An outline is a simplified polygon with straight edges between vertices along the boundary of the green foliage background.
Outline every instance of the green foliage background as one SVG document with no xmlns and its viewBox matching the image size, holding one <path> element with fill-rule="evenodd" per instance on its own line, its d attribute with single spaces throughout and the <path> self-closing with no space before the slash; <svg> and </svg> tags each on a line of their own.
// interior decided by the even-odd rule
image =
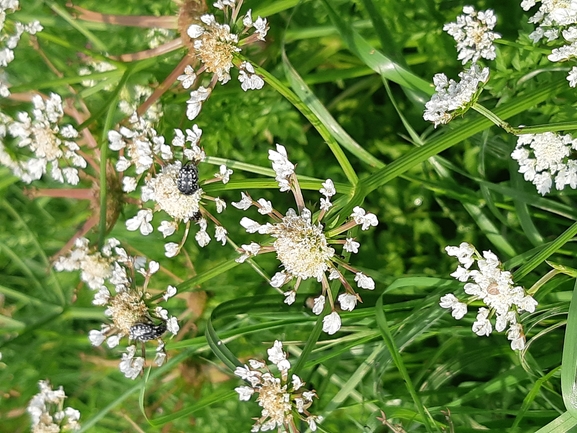
<svg viewBox="0 0 577 433">
<path fill-rule="evenodd" d="M 49 261 L 92 213 L 87 202 L 69 199 L 26 197 L 25 186 L 4 167 L 0 171 L 0 431 L 26 432 L 30 425 L 25 409 L 41 378 L 65 387 L 68 405 L 81 410 L 83 431 L 109 432 L 132 431 L 248 432 L 260 409 L 256 403 L 239 402 L 233 389 L 241 384 L 222 361 L 235 361 L 215 342 L 222 340 L 236 359 L 263 358 L 274 339 L 283 340 L 303 378 L 320 395 L 311 412 L 325 416 L 319 431 L 387 432 L 376 418 L 383 413 L 407 431 L 474 431 L 482 428 L 501 431 L 567 431 L 577 423 L 569 406 L 576 369 L 572 352 L 577 330 L 569 304 L 573 294 L 574 278 L 558 274 L 537 292 L 538 312 L 523 317 L 529 343 L 522 355 L 512 352 L 504 335 L 480 338 L 471 333 L 472 313 L 458 322 L 438 306 L 439 297 L 461 287 L 448 276 L 457 264 L 444 253 L 444 247 L 466 241 L 496 253 L 524 287 L 529 288 L 552 268 L 544 260 L 573 267 L 577 251 L 573 238 L 577 216 L 573 189 L 540 197 L 531 184 L 525 183 L 509 156 L 517 140 L 473 111 L 436 130 L 422 119 L 423 104 L 434 90 L 426 85 L 438 71 L 455 78 L 462 69 L 451 37 L 442 31 L 443 24 L 454 20 L 467 2 L 439 0 L 372 0 L 342 1 L 246 0 L 243 9 L 267 17 L 271 28 L 265 45 L 246 56 L 298 94 L 298 82 L 305 83 L 326 111 L 316 112 L 323 126 L 335 120 L 350 137 L 337 137 L 360 183 L 352 185 L 322 136 L 298 109 L 315 107 L 306 97 L 295 106 L 268 83 L 262 91 L 244 93 L 234 81 L 215 90 L 195 122 L 204 130 L 202 143 L 208 156 L 226 159 L 235 173 L 230 183 L 215 189 L 228 203 L 239 200 L 241 190 L 271 200 L 283 213 L 291 204 L 290 196 L 279 193 L 269 170 L 268 151 L 276 142 L 285 145 L 299 175 L 315 179 L 304 183 L 306 204 L 317 205 L 320 182 L 330 177 L 337 185 L 345 211 L 360 203 L 379 217 L 379 227 L 358 234 L 362 249 L 350 261 L 376 280 L 376 291 L 361 293 L 363 301 L 354 312 L 343 314 L 343 329 L 334 336 L 318 335 L 317 319 L 305 305 L 305 299 L 318 294 L 320 286 L 307 280 L 290 308 L 251 265 L 234 266 L 235 250 L 212 243 L 202 249 L 191 239 L 185 246 L 194 268 L 182 256 L 167 260 L 159 232 L 146 237 L 125 230 L 124 221 L 136 214 L 136 207 L 128 204 L 111 234 L 184 281 L 182 295 L 171 304 L 171 312 L 178 312 L 183 332 L 167 345 L 170 363 L 132 382 L 118 372 L 119 351 L 90 345 L 86 334 L 103 323 L 102 309 L 91 305 L 91 296 L 76 274 L 54 273 Z M 141 29 L 70 20 L 65 1 L 29 0 L 13 18 L 26 22 L 39 19 L 45 30 L 37 36 L 44 53 L 63 74 L 63 79 L 50 72 L 34 48 L 22 42 L 9 69 L 13 93 L 36 90 L 70 96 L 70 84 L 95 114 L 88 128 L 100 138 L 112 93 L 80 86 L 81 53 L 94 56 L 118 55 L 148 48 Z M 566 85 L 565 74 L 547 60 L 548 50 L 533 46 L 527 35 L 532 29 L 517 2 L 476 1 L 476 10 L 492 8 L 498 17 L 497 30 L 508 43 L 499 44 L 497 61 L 490 62 L 491 78 L 479 102 L 498 111 L 513 126 L 575 121 L 576 93 Z M 182 50 L 152 60 L 121 66 L 106 79 L 117 86 L 126 68 L 133 68 L 127 83 L 145 85 L 162 82 L 184 55 Z M 174 15 L 178 7 L 171 1 L 104 2 L 80 0 L 74 4 L 90 10 L 125 15 Z M 188 93 L 175 88 L 163 96 L 164 116 L 156 129 L 169 140 L 175 128 L 191 127 L 184 113 Z M 238 224 L 244 214 L 230 206 L 220 220 L 238 245 L 253 240 Z M 389 59 L 406 70 L 399 75 L 414 82 L 412 86 L 373 68 Z M 279 268 L 275 257 L 257 257 L 257 266 L 269 277 Z M 23 109 L 23 104 L 3 99 L 2 110 L 11 115 Z M 176 281 L 167 274 L 158 274 L 157 289 Z M 50 179 L 35 182 L 36 188 L 59 188 Z M 351 36 L 367 45 L 348 45 Z M 201 169 L 200 178 L 210 178 L 213 172 Z M 124 119 L 119 109 L 114 115 L 115 124 Z M 100 235 L 95 230 L 88 235 L 96 243 Z M 216 171 L 221 160 L 209 159 Z"/>
</svg>

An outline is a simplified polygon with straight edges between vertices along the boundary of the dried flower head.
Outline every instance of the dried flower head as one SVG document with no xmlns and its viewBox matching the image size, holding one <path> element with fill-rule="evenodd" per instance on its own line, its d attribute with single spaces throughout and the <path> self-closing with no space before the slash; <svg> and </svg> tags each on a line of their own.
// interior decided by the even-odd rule
<svg viewBox="0 0 577 433">
<path fill-rule="evenodd" d="M 443 30 L 453 37 L 457 43 L 458 60 L 461 60 L 463 65 L 470 61 L 475 64 L 481 57 L 488 60 L 494 60 L 496 56 L 495 47 L 492 42 L 502 36 L 492 31 L 496 23 L 496 17 L 491 9 L 477 12 L 472 6 L 463 6 L 463 15 L 458 16 L 456 22 L 445 24 Z"/>
<path fill-rule="evenodd" d="M 499 332 L 504 331 L 508 325 L 507 335 L 513 350 L 522 350 L 525 346 L 525 337 L 522 326 L 518 320 L 518 313 L 525 311 L 533 313 L 538 302 L 531 296 L 526 294 L 522 286 L 515 286 L 510 272 L 502 270 L 502 266 L 496 255 L 489 251 L 484 251 L 482 257 L 471 244 L 464 242 L 457 247 L 451 246 L 446 247 L 447 254 L 458 258 L 460 264 L 452 276 L 462 282 L 467 282 L 464 286 L 464 291 L 469 297 L 468 302 L 462 302 L 453 294 L 447 294 L 440 299 L 440 306 L 451 310 L 454 318 L 460 320 L 467 312 L 467 304 L 476 300 L 480 300 L 487 306 L 479 308 L 476 320 L 473 324 L 473 332 L 480 336 L 489 336 L 494 328 L 490 319 L 495 316 L 495 329 Z M 476 261 L 478 270 L 469 270 Z"/>
<path fill-rule="evenodd" d="M 343 238 L 341 234 L 357 225 L 366 230 L 378 224 L 376 216 L 356 206 L 348 221 L 341 226 L 326 232 L 321 221 L 332 204 L 330 198 L 337 193 L 332 180 L 328 179 L 322 185 L 320 192 L 323 196 L 320 201 L 321 212 L 314 214 L 305 207 L 301 190 L 294 170 L 295 166 L 289 161 L 284 147 L 277 144 L 276 151 L 270 150 L 269 155 L 280 191 L 293 191 L 298 210 L 290 209 L 283 215 L 273 208 L 272 203 L 264 199 L 254 201 L 247 193 L 242 193 L 242 199 L 232 205 L 244 211 L 254 205 L 260 214 L 269 215 L 273 222 L 262 224 L 245 217 L 240 222 L 247 232 L 271 236 L 271 241 L 260 244 L 253 243 L 241 246 L 241 255 L 237 261 L 242 262 L 252 256 L 264 253 L 275 252 L 284 269 L 273 276 L 270 284 L 277 289 L 292 280 L 296 280 L 293 289 L 284 293 L 286 297 L 285 303 L 293 304 L 300 282 L 312 277 L 322 284 L 322 293 L 317 299 L 313 312 L 318 315 L 323 311 L 325 299 L 328 292 L 333 314 L 324 318 L 324 331 L 332 334 L 340 328 L 340 318 L 335 311 L 328 281 L 338 279 L 345 288 L 345 293 L 337 297 L 343 310 L 353 310 L 360 298 L 339 270 L 339 266 L 355 273 L 355 277 L 358 287 L 370 290 L 374 289 L 374 280 L 352 267 L 337 255 L 335 247 L 340 246 L 344 252 L 357 253 L 360 244 L 352 238 Z"/>
<path fill-rule="evenodd" d="M 458 74 L 462 81 L 456 82 L 445 75 L 441 73 L 434 76 L 433 80 L 436 92 L 426 104 L 426 108 L 423 116 L 425 120 L 433 122 L 436 128 L 440 124 L 447 124 L 456 116 L 464 114 L 477 100 L 482 90 L 483 85 L 489 80 L 489 68 L 481 68 L 475 64 L 469 69 Z"/>
<path fill-rule="evenodd" d="M 550 132 L 535 134 L 525 134 L 518 136 L 516 147 L 510 156 L 519 163 L 519 172 L 523 174 L 525 180 L 533 183 L 540 194 L 544 195 L 550 192 L 554 179 L 556 190 L 562 190 L 568 185 L 573 189 L 577 188 L 577 160 L 571 158 L 572 154 L 577 148 L 577 140 L 569 135 L 562 135 Z"/>
<path fill-rule="evenodd" d="M 257 419 L 251 431 L 254 432 L 278 429 L 278 431 L 296 431 L 294 422 L 295 418 L 307 422 L 311 431 L 316 431 L 317 427 L 316 423 L 322 421 L 323 417 L 312 415 L 308 410 L 311 405 L 316 394 L 314 390 L 310 391 L 303 388 L 305 384 L 298 376 L 293 374 L 289 382 L 289 372 L 291 365 L 282 349 L 282 342 L 277 340 L 271 349 L 268 349 L 269 361 L 276 366 L 281 378 L 275 376 L 265 362 L 252 359 L 248 361 L 250 366 L 236 367 L 235 374 L 250 384 L 250 386 L 243 386 L 235 388 L 241 401 L 248 401 L 253 394 L 258 394 L 257 401 L 262 408 L 261 417 Z"/>
<path fill-rule="evenodd" d="M 144 184 L 141 190 L 142 207 L 137 214 L 126 222 L 127 229 L 132 231 L 139 230 L 144 235 L 152 234 L 153 228 L 151 223 L 154 213 L 163 211 L 170 219 L 161 222 L 158 228 L 165 238 L 175 233 L 182 222 L 185 226 L 185 232 L 180 243 L 168 242 L 165 246 L 165 253 L 169 258 L 178 254 L 187 238 L 191 223 L 195 221 L 200 230 L 194 235 L 199 245 L 204 248 L 212 239 L 207 232 L 207 217 L 216 224 L 215 239 L 225 245 L 227 232 L 213 215 L 209 213 L 205 206 L 210 201 L 215 203 L 217 213 L 221 213 L 226 207 L 224 200 L 206 195 L 201 186 L 214 182 L 228 183 L 232 171 L 223 165 L 213 178 L 200 181 L 198 175 L 198 165 L 205 160 L 204 150 L 198 145 L 203 131 L 196 125 L 184 132 L 176 128 L 171 147 L 165 143 L 164 137 L 157 135 L 155 129 L 134 117 L 130 120 L 136 128 L 121 127 L 119 131 L 110 131 L 109 135 L 110 147 L 114 150 L 127 151 L 128 159 L 121 154 L 116 167 L 119 171 L 127 171 L 131 166 L 135 166 L 137 177 L 124 176 L 125 191 L 130 192 L 135 190 L 140 181 L 144 176 Z M 144 202 L 153 201 L 153 208 L 144 207 Z"/>
<path fill-rule="evenodd" d="M 0 117 L 0 163 L 10 168 L 15 175 L 27 183 L 41 178 L 47 172 L 49 162 L 51 178 L 59 182 L 75 185 L 79 183 L 79 168 L 85 168 L 87 164 L 85 159 L 79 153 L 80 148 L 76 141 L 78 133 L 74 127 L 70 125 L 60 126 L 64 113 L 61 96 L 53 93 L 46 99 L 39 95 L 35 95 L 32 99 L 33 106 L 32 117 L 26 112 L 20 112 L 16 121 L 3 113 Z M 28 160 L 24 156 L 14 157 L 9 152 L 16 154 L 23 152 L 18 148 L 27 149 L 28 153 Z M 9 149 L 8 144 L 14 145 Z"/>
<path fill-rule="evenodd" d="M 74 408 L 68 407 L 64 408 L 64 401 L 66 396 L 62 387 L 53 391 L 49 381 L 39 381 L 40 392 L 33 397 L 28 405 L 27 410 L 32 419 L 32 433 L 42 433 L 72 431 L 79 430 L 81 426 L 78 422 L 80 418 L 80 412 Z"/>
</svg>

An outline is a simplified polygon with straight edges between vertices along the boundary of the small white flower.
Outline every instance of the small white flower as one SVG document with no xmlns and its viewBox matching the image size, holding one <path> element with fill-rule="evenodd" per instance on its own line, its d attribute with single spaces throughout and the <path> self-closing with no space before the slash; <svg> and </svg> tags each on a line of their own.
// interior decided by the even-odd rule
<svg viewBox="0 0 577 433">
<path fill-rule="evenodd" d="M 320 315 L 322 312 L 324 308 L 325 302 L 325 296 L 320 296 L 314 299 L 314 305 L 312 309 L 312 312 L 316 315 Z"/>
<path fill-rule="evenodd" d="M 202 107 L 202 103 L 210 96 L 211 89 L 200 86 L 198 89 L 191 92 L 189 100 L 187 100 L 187 110 L 186 114 L 188 119 L 191 120 L 195 119 L 199 114 Z"/>
<path fill-rule="evenodd" d="M 113 335 L 109 337 L 108 337 L 107 341 L 106 341 L 109 348 L 114 348 L 118 346 L 120 342 L 120 336 L 118 335 Z"/>
<path fill-rule="evenodd" d="M 283 293 L 283 294 L 285 297 L 284 303 L 285 303 L 288 305 L 292 305 L 295 301 L 296 297 L 296 293 L 293 289 L 292 291 L 288 291 Z"/>
<path fill-rule="evenodd" d="M 326 198 L 322 197 L 324 198 L 320 198 L 320 209 L 326 211 L 328 211 L 332 205 L 330 199 Z"/>
<path fill-rule="evenodd" d="M 288 276 L 283 272 L 277 272 L 271 279 L 270 283 L 272 287 L 278 288 L 285 284 L 288 280 Z"/>
<path fill-rule="evenodd" d="M 204 28 L 199 25 L 193 24 L 188 27 L 187 31 L 187 35 L 193 39 L 195 39 L 201 36 L 204 32 Z"/>
<path fill-rule="evenodd" d="M 331 179 L 327 179 L 323 184 L 322 182 L 322 188 L 318 191 L 322 194 L 329 198 L 335 195 L 336 194 L 336 190 L 333 182 Z"/>
<path fill-rule="evenodd" d="M 341 321 L 340 317 L 337 312 L 333 311 L 332 313 L 328 315 L 323 318 L 323 331 L 330 335 L 332 335 L 338 331 L 341 327 Z"/>
<path fill-rule="evenodd" d="M 175 232 L 177 228 L 177 223 L 174 221 L 162 221 L 158 229 L 163 235 L 164 239 L 165 238 L 175 233 Z"/>
<path fill-rule="evenodd" d="M 170 242 L 166 244 L 165 243 L 164 249 L 165 247 L 165 256 L 168 257 L 174 257 L 179 253 L 180 249 L 179 244 L 174 242 Z"/>
<path fill-rule="evenodd" d="M 245 217 L 243 217 L 240 222 L 240 224 L 247 232 L 248 233 L 254 233 L 258 232 L 261 226 L 260 224 L 249 218 Z"/>
<path fill-rule="evenodd" d="M 448 294 L 440 298 L 440 306 L 443 308 L 451 309 L 453 317 L 458 320 L 462 319 L 467 312 L 467 304 L 459 302 L 457 298 L 452 294 Z"/>
<path fill-rule="evenodd" d="M 276 147 L 276 151 L 272 150 L 269 150 L 269 158 L 272 162 L 272 167 L 276 174 L 276 179 L 279 184 L 281 192 L 290 190 L 287 180 L 290 176 L 294 174 L 294 166 L 288 159 L 286 150 L 284 146 L 277 144 Z"/>
<path fill-rule="evenodd" d="M 209 235 L 206 231 L 207 230 L 200 230 L 195 234 L 195 238 L 200 247 L 204 247 L 209 244 L 211 239 Z"/>
<path fill-rule="evenodd" d="M 472 328 L 473 332 L 480 336 L 489 336 L 492 331 L 492 327 L 491 323 L 488 319 L 489 310 L 484 308 L 480 308 L 475 322 L 473 323 Z"/>
<path fill-rule="evenodd" d="M 375 286 L 374 280 L 370 277 L 366 275 L 361 272 L 360 272 L 355 275 L 355 282 L 357 282 L 358 287 L 370 290 L 374 290 Z"/>
<path fill-rule="evenodd" d="M 272 348 L 267 349 L 268 357 L 269 361 L 275 364 L 281 370 L 286 370 L 290 369 L 290 362 L 286 359 L 286 355 L 282 349 L 282 344 L 279 340 L 275 340 Z"/>
<path fill-rule="evenodd" d="M 239 395 L 239 400 L 242 401 L 248 401 L 254 393 L 255 392 L 253 388 L 248 386 L 243 386 L 235 388 L 235 390 Z"/>
<path fill-rule="evenodd" d="M 225 245 L 227 241 L 226 237 L 228 232 L 227 231 L 224 227 L 220 226 L 216 226 L 215 231 L 215 239 L 223 245 Z"/>
<path fill-rule="evenodd" d="M 257 90 L 261 89 L 264 85 L 264 80 L 260 76 L 255 73 L 254 67 L 250 63 L 245 61 L 240 64 L 239 68 L 239 72 L 238 79 L 241 84 L 241 88 L 245 91 L 250 90 Z"/>
<path fill-rule="evenodd" d="M 474 247 L 470 244 L 466 242 L 462 242 L 458 247 L 452 246 L 448 246 L 444 249 L 448 255 L 456 257 L 465 269 L 469 269 L 472 264 L 474 263 L 474 259 L 472 257 L 475 251 Z"/>
<path fill-rule="evenodd" d="M 238 209 L 243 210 L 247 210 L 252 204 L 252 200 L 249 196 L 242 192 L 241 193 L 241 200 L 238 202 L 232 202 L 232 205 Z"/>
<path fill-rule="evenodd" d="M 143 209 L 138 211 L 137 215 L 130 219 L 126 221 L 126 228 L 130 231 L 135 231 L 139 229 L 142 235 L 148 235 L 153 232 L 153 228 L 150 222 L 152 219 L 152 211 L 149 209 Z"/>
<path fill-rule="evenodd" d="M 177 77 L 177 80 L 182 82 L 182 86 L 185 90 L 186 89 L 190 88 L 194 83 L 196 79 L 196 75 L 194 69 L 189 65 L 187 65 L 184 70 L 184 74 L 181 75 Z"/>
<path fill-rule="evenodd" d="M 351 216 L 357 224 L 361 225 L 361 230 L 368 230 L 372 226 L 378 225 L 378 221 L 376 216 L 371 213 L 366 213 L 366 211 L 357 205 L 353 210 Z"/>
<path fill-rule="evenodd" d="M 91 330 L 89 333 L 89 339 L 92 345 L 96 346 L 100 346 L 106 339 L 106 337 L 101 331 L 95 330 Z"/>
<path fill-rule="evenodd" d="M 215 178 L 220 179 L 223 183 L 224 184 L 228 183 L 230 179 L 230 177 L 233 173 L 233 170 L 229 169 L 228 169 L 226 165 L 220 165 L 219 169 L 219 173 L 215 173 Z"/>
<path fill-rule="evenodd" d="M 173 334 L 174 335 L 176 335 L 178 332 L 180 328 L 176 317 L 171 317 L 166 323 L 167 330 Z"/>
<path fill-rule="evenodd" d="M 222 213 L 226 208 L 226 202 L 223 200 L 217 197 L 216 199 L 215 197 L 215 203 L 217 211 L 217 213 Z"/>
<path fill-rule="evenodd" d="M 358 253 L 358 250 L 360 246 L 360 243 L 355 241 L 353 238 L 347 238 L 343 248 L 345 251 L 353 253 Z"/>
<path fill-rule="evenodd" d="M 177 289 L 175 286 L 169 285 L 168 285 L 167 289 L 164 295 L 163 296 L 164 300 L 166 301 L 170 298 L 176 295 L 177 291 Z"/>
<path fill-rule="evenodd" d="M 128 176 L 124 176 L 123 181 L 123 186 L 122 188 L 124 192 L 128 193 L 132 192 L 136 190 L 137 184 L 136 179 L 133 177 Z"/>
<path fill-rule="evenodd" d="M 351 311 L 356 307 L 357 301 L 358 300 L 357 296 L 349 293 L 344 293 L 339 295 L 337 299 L 340 304 L 342 310 L 347 311 Z"/>
<path fill-rule="evenodd" d="M 258 210 L 259 213 L 264 215 L 272 213 L 273 209 L 272 203 L 270 201 L 266 200 L 263 197 L 256 202 L 261 206 Z"/>
</svg>

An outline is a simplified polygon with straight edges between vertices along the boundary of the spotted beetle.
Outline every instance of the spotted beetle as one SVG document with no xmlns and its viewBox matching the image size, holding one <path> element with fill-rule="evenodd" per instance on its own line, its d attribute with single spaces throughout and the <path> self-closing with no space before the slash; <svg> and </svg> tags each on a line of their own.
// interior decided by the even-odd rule
<svg viewBox="0 0 577 433">
<path fill-rule="evenodd" d="M 178 190 L 182 193 L 186 195 L 191 195 L 195 193 L 199 188 L 198 181 L 198 171 L 196 165 L 190 161 L 188 161 L 180 168 L 176 182 Z"/>
<path fill-rule="evenodd" d="M 158 325 L 155 325 L 151 323 L 138 323 L 130 327 L 129 338 L 132 340 L 138 341 L 143 343 L 152 340 L 156 339 L 161 337 L 167 329 L 165 322 Z"/>
</svg>

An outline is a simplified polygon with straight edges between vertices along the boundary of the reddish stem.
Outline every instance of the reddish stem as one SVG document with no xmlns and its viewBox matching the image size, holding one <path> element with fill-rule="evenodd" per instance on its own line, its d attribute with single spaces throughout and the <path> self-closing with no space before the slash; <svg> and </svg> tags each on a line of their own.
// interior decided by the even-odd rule
<svg viewBox="0 0 577 433">
<path fill-rule="evenodd" d="M 183 46 L 183 40 L 179 37 L 169 42 L 155 48 L 134 53 L 125 54 L 118 56 L 110 56 L 111 59 L 117 60 L 125 62 L 130 62 L 154 57 L 176 50 Z"/>
<path fill-rule="evenodd" d="M 45 189 L 37 189 L 28 189 L 26 193 L 30 198 L 47 197 L 68 198 L 75 199 L 90 200 L 94 198 L 94 193 L 92 189 L 59 189 L 55 188 Z"/>
<path fill-rule="evenodd" d="M 126 26 L 133 27 L 156 28 L 177 29 L 177 16 L 164 16 L 160 17 L 152 16 L 130 16 L 107 14 L 91 11 L 75 5 L 73 5 L 69 2 L 67 6 L 72 8 L 77 13 L 76 18 L 86 21 L 103 23 Z"/>
<path fill-rule="evenodd" d="M 62 247 L 60 251 L 50 258 L 51 262 L 60 256 L 66 254 L 72 247 L 77 239 L 83 236 L 91 229 L 96 225 L 99 220 L 99 215 L 93 215 L 85 222 L 81 229 L 77 231 L 69 241 Z"/>
<path fill-rule="evenodd" d="M 158 87 L 146 101 L 138 108 L 137 113 L 140 117 L 147 111 L 149 107 L 157 101 L 170 87 L 176 80 L 178 76 L 182 74 L 186 66 L 190 63 L 190 59 L 187 53 L 182 59 L 172 72 L 166 78 Z"/>
</svg>

